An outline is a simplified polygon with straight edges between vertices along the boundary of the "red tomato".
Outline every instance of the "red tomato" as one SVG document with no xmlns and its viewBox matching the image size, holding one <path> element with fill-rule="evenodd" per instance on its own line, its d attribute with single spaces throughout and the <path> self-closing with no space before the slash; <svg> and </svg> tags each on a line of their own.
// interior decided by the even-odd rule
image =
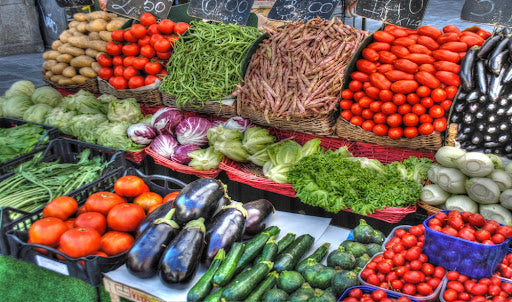
<svg viewBox="0 0 512 302">
<path fill-rule="evenodd" d="M 375 135 L 380 136 L 386 136 L 388 131 L 388 126 L 384 124 L 376 124 L 373 128 L 372 130 Z"/>
<path fill-rule="evenodd" d="M 140 55 L 145 57 L 148 58 L 152 58 L 156 55 L 156 51 L 154 49 L 151 45 L 145 45 L 140 48 Z"/>
<path fill-rule="evenodd" d="M 431 96 L 434 101 L 434 102 L 439 103 L 443 101 L 447 98 L 447 94 L 444 88 L 436 88 L 432 90 L 431 95 Z"/>
<path fill-rule="evenodd" d="M 401 115 L 397 113 L 393 113 L 389 115 L 388 115 L 386 119 L 386 122 L 388 126 L 393 127 L 397 127 L 401 125 L 402 123 L 402 115 Z"/>
<path fill-rule="evenodd" d="M 147 35 L 143 37 L 139 39 L 138 38 L 137 45 L 138 43 L 139 47 L 141 47 L 145 45 L 150 45 L 150 36 Z"/>
<path fill-rule="evenodd" d="M 137 39 L 130 30 L 126 30 L 128 31 L 125 31 L 123 36 L 125 41 L 127 42 L 136 43 L 137 41 Z"/>
<path fill-rule="evenodd" d="M 126 89 L 128 88 L 126 79 L 124 77 L 120 76 L 114 76 L 109 79 L 109 83 L 116 89 L 119 90 Z"/>
<path fill-rule="evenodd" d="M 123 65 L 123 60 L 124 60 L 123 56 L 119 55 L 112 57 L 112 62 L 113 66 L 118 66 Z"/>
<path fill-rule="evenodd" d="M 146 216 L 144 209 L 140 206 L 136 204 L 130 203 L 123 203 L 114 206 L 108 213 L 107 218 L 107 223 L 109 227 L 113 230 L 125 232 L 130 232 L 135 231 L 139 224 L 143 221 Z"/>
<path fill-rule="evenodd" d="M 129 250 L 133 245 L 135 241 L 134 237 L 130 234 L 125 232 L 114 231 L 110 231 L 106 233 L 101 237 L 101 250 L 109 256 L 117 255 L 125 252 Z"/>
<path fill-rule="evenodd" d="M 434 128 L 432 124 L 430 123 L 424 123 L 419 126 L 418 130 L 421 135 L 429 135 L 433 133 L 434 132 Z"/>
<path fill-rule="evenodd" d="M 425 98 L 421 98 L 420 103 L 420 104 L 426 108 L 429 108 L 433 106 L 434 104 L 434 102 L 432 98 L 430 97 L 423 97 Z"/>
<path fill-rule="evenodd" d="M 98 56 L 96 60 L 97 60 L 98 64 L 103 67 L 108 67 L 112 66 L 112 58 L 103 53 Z"/>
<path fill-rule="evenodd" d="M 508 238 L 512 236 L 512 227 L 507 225 L 502 225 L 504 226 L 499 226 L 496 231 L 497 234 L 501 234 L 502 235 L 506 238 Z"/>
<path fill-rule="evenodd" d="M 412 108 L 412 106 L 410 104 L 406 103 L 401 105 L 398 107 L 398 113 L 402 115 L 406 115 L 406 114 L 411 112 Z"/>
<path fill-rule="evenodd" d="M 163 203 L 163 197 L 158 194 L 154 192 L 144 192 L 136 197 L 133 201 L 134 204 L 138 204 L 139 205 L 147 212 L 149 208 L 150 207 L 154 205 L 159 205 Z"/>
<path fill-rule="evenodd" d="M 374 102 L 370 103 L 369 108 L 372 112 L 376 113 L 381 111 L 381 107 L 382 103 L 379 101 L 372 101 Z"/>
<path fill-rule="evenodd" d="M 120 29 L 113 31 L 111 35 L 112 41 L 121 42 L 125 41 L 124 40 L 124 30 Z"/>
<path fill-rule="evenodd" d="M 130 30 L 133 36 L 137 39 L 143 38 L 146 34 L 146 28 L 144 25 L 136 23 L 131 26 Z"/>
<path fill-rule="evenodd" d="M 379 99 L 384 102 L 391 101 L 394 95 L 394 94 L 391 90 L 385 89 L 381 89 L 379 93 Z"/>
<path fill-rule="evenodd" d="M 98 72 L 98 76 L 102 79 L 106 81 L 108 81 L 114 74 L 113 69 L 109 67 L 102 67 Z"/>
<path fill-rule="evenodd" d="M 374 113 L 369 109 L 363 109 L 361 113 L 361 115 L 363 118 L 363 119 L 367 120 L 371 120 L 373 117 Z"/>
<path fill-rule="evenodd" d="M 114 185 L 114 189 L 116 193 L 120 196 L 127 197 L 135 197 L 145 192 L 148 192 L 149 190 L 148 186 L 145 184 L 143 179 L 137 176 L 133 175 L 126 175 L 117 179 Z"/>
<path fill-rule="evenodd" d="M 434 129 L 436 131 L 441 132 L 445 130 L 446 130 L 447 126 L 447 121 L 445 117 L 440 117 L 442 118 L 436 118 L 433 123 Z"/>
<path fill-rule="evenodd" d="M 47 217 L 35 221 L 29 228 L 29 239 L 31 243 L 40 244 L 52 247 L 56 247 L 59 243 L 59 239 L 63 233 L 64 233 L 68 230 L 68 226 L 66 224 L 62 219 L 54 217 Z"/>
<path fill-rule="evenodd" d="M 118 76 L 123 76 L 124 70 L 124 66 L 122 65 L 119 65 L 115 66 L 113 70 L 114 72 L 114 76 L 120 77 Z"/>
<path fill-rule="evenodd" d="M 86 256 L 91 255 L 98 251 L 101 246 L 101 236 L 95 229 L 91 228 L 75 228 L 68 230 L 61 235 L 59 242 L 59 249 L 65 254 L 73 258 L 77 258 Z"/>
<path fill-rule="evenodd" d="M 136 57 L 134 56 L 127 56 L 123 58 L 123 66 L 126 67 L 131 66 L 133 65 L 133 61 L 134 61 Z"/>
<path fill-rule="evenodd" d="M 106 51 L 109 55 L 113 56 L 117 56 L 121 54 L 122 52 L 122 46 L 119 44 L 114 43 L 116 42 L 111 41 L 106 43 Z"/>
<path fill-rule="evenodd" d="M 399 127 L 390 127 L 388 131 L 388 137 L 392 139 L 398 139 L 402 138 L 403 134 L 403 128 Z"/>
<path fill-rule="evenodd" d="M 128 86 L 130 89 L 134 89 L 145 86 L 144 81 L 145 81 L 144 77 L 140 76 L 133 76 L 128 79 Z"/>
<path fill-rule="evenodd" d="M 349 84 L 348 88 L 352 91 L 354 92 L 359 91 L 362 89 L 362 82 L 355 80 L 353 80 L 349 82 Z"/>
<path fill-rule="evenodd" d="M 75 213 L 78 208 L 78 204 L 76 200 L 72 197 L 66 196 L 60 196 L 55 198 L 46 205 L 43 209 L 42 214 L 43 218 L 50 217 L 55 217 L 60 219 L 65 220 Z"/>
<path fill-rule="evenodd" d="M 376 123 L 372 120 L 365 120 L 367 121 L 363 121 L 362 125 L 361 123 L 361 128 L 366 131 L 372 131 L 373 128 L 375 124 Z"/>
<path fill-rule="evenodd" d="M 96 230 L 101 235 L 105 233 L 107 226 L 107 224 L 106 217 L 102 214 L 98 212 L 87 212 L 82 214 L 81 214 L 76 218 L 75 223 L 75 227 L 83 227 L 92 228 Z"/>
<path fill-rule="evenodd" d="M 90 195 L 87 199 L 84 205 L 88 212 L 98 212 L 106 216 L 112 207 L 118 204 L 125 203 L 126 199 L 115 193 L 104 191 L 100 192 L 97 192 Z"/>
<path fill-rule="evenodd" d="M 153 75 L 147 75 L 144 80 L 144 82 L 145 86 L 153 84 L 157 79 L 160 79 L 157 76 Z"/>
<path fill-rule="evenodd" d="M 122 47 L 122 53 L 126 56 L 135 56 L 139 54 L 139 46 L 135 43 L 131 43 L 133 44 L 127 44 Z"/>
<path fill-rule="evenodd" d="M 406 126 L 414 126 L 418 125 L 419 121 L 419 118 L 417 114 L 413 113 L 408 113 L 403 116 L 403 124 Z"/>
<path fill-rule="evenodd" d="M 381 106 L 381 110 L 383 114 L 389 115 L 395 113 L 397 110 L 397 105 L 392 102 L 384 102 Z"/>
<path fill-rule="evenodd" d="M 169 19 L 163 19 L 158 22 L 158 29 L 160 33 L 165 34 L 170 34 L 174 32 L 175 23 Z"/>
<path fill-rule="evenodd" d="M 392 102 L 398 106 L 405 104 L 407 100 L 407 98 L 404 94 L 400 93 L 395 93 L 392 98 Z"/>
<path fill-rule="evenodd" d="M 123 76 L 126 80 L 130 80 L 130 78 L 134 77 L 138 74 L 138 70 L 132 66 L 129 66 L 125 68 L 123 72 Z"/>
<path fill-rule="evenodd" d="M 446 301 L 453 301 L 457 300 L 458 296 L 458 292 L 452 289 L 446 289 L 443 294 L 443 299 Z"/>
<path fill-rule="evenodd" d="M 170 51 L 164 52 L 158 52 L 157 50 L 156 55 L 159 59 L 166 60 L 167 60 L 171 57 L 171 53 Z"/>
<path fill-rule="evenodd" d="M 456 94 L 457 94 L 458 88 L 457 86 L 449 86 L 445 88 L 445 90 L 447 94 L 447 99 L 452 100 L 453 100 Z"/>
<path fill-rule="evenodd" d="M 162 66 L 160 63 L 154 62 L 149 62 L 145 65 L 144 70 L 145 72 L 149 74 L 157 74 L 162 70 Z"/>
<path fill-rule="evenodd" d="M 437 105 L 433 105 L 429 110 L 429 115 L 433 117 L 434 119 L 436 118 L 440 118 L 444 116 L 445 112 L 443 108 L 441 106 Z"/>
<path fill-rule="evenodd" d="M 177 22 L 174 27 L 174 33 L 178 35 L 182 35 L 187 31 L 190 26 L 188 23 L 184 22 Z"/>
<path fill-rule="evenodd" d="M 354 115 L 350 120 L 350 123 L 356 126 L 361 126 L 363 121 L 363 118 L 362 117 L 358 115 Z"/>
<path fill-rule="evenodd" d="M 386 121 L 386 115 L 383 113 L 381 112 L 377 112 L 379 113 L 375 113 L 373 117 L 373 121 L 377 124 L 384 124 Z"/>
<path fill-rule="evenodd" d="M 145 12 L 140 16 L 140 20 L 141 24 L 145 26 L 149 26 L 153 24 L 156 24 L 157 22 L 156 18 L 151 13 L 147 12 Z"/>
</svg>

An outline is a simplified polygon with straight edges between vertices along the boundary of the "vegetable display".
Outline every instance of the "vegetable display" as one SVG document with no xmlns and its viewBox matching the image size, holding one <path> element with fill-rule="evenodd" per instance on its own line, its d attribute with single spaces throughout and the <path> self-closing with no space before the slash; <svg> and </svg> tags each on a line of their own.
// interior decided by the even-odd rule
<svg viewBox="0 0 512 302">
<path fill-rule="evenodd" d="M 31 151 L 38 146 L 44 146 L 49 142 L 49 138 L 47 135 L 48 130 L 41 126 L 29 123 L 26 123 L 15 127 L 7 128 L 0 128 L 0 164 L 4 163 L 14 158 Z"/>
<path fill-rule="evenodd" d="M 247 106 L 264 113 L 266 117 L 270 116 L 279 118 L 306 117 L 322 115 L 337 109 L 341 89 L 343 82 L 344 70 L 353 54 L 363 39 L 367 36 L 367 32 L 344 25 L 341 21 L 323 20 L 316 18 L 303 23 L 295 22 L 274 31 L 266 31 L 269 37 L 261 42 L 258 48 L 251 58 L 243 81 L 235 93 L 241 101 L 242 106 Z"/>
<path fill-rule="evenodd" d="M 512 79 L 512 62 L 510 58 L 512 51 L 512 45 L 510 35 L 507 30 L 499 30 L 490 37 L 479 47 L 474 47 L 468 50 L 468 54 L 462 63 L 460 75 L 462 85 L 456 100 L 450 122 L 456 124 L 457 134 L 455 139 L 464 150 L 471 151 L 479 150 L 485 153 L 506 156 L 512 159 L 512 136 L 510 135 L 512 114 L 510 107 L 512 99 L 511 92 L 508 87 Z"/>
<path fill-rule="evenodd" d="M 197 107 L 203 107 L 205 102 L 217 100 L 229 96 L 235 89 L 235 85 L 242 81 L 241 64 L 248 49 L 261 33 L 257 28 L 232 24 L 201 22 L 203 21 L 192 21 L 191 26 L 185 35 L 175 43 L 172 55 L 167 65 L 168 74 L 164 78 L 159 90 L 175 97 L 177 107 L 187 104 Z"/>
<path fill-rule="evenodd" d="M 451 25 L 447 25 L 441 30 L 429 25 L 424 25 L 415 30 L 403 28 L 395 25 L 386 25 L 383 29 L 376 31 L 370 44 L 362 50 L 362 57 L 355 60 L 355 69 L 350 75 L 350 81 L 341 95 L 341 118 L 378 136 L 386 136 L 392 139 L 413 138 L 419 135 L 429 135 L 435 132 L 443 132 L 447 126 L 447 117 L 460 83 L 459 75 L 461 61 L 471 47 L 483 44 L 484 38 L 472 31 L 462 31 Z"/>
<path fill-rule="evenodd" d="M 508 281 L 503 280 L 496 276 L 488 278 L 475 279 L 459 273 L 456 271 L 450 271 L 446 273 L 447 282 L 446 287 L 440 295 L 445 301 L 454 301 L 458 300 L 469 301 L 478 301 L 479 297 L 487 297 L 493 300 L 509 300 L 512 296 L 512 284 Z"/>
</svg>

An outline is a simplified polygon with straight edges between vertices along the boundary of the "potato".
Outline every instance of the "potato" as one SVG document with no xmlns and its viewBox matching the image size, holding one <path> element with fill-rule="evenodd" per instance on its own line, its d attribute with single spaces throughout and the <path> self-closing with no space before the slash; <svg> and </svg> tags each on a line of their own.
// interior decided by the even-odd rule
<svg viewBox="0 0 512 302">
<path fill-rule="evenodd" d="M 86 27 L 87 31 L 92 32 L 98 32 L 106 30 L 108 22 L 106 20 L 102 19 L 96 19 L 94 20 L 89 22 Z"/>
<path fill-rule="evenodd" d="M 62 71 L 62 75 L 66 77 L 71 78 L 75 76 L 76 74 L 76 69 L 74 67 L 70 66 L 68 66 Z"/>
<path fill-rule="evenodd" d="M 80 56 L 85 54 L 85 50 L 77 47 L 75 47 L 68 43 L 65 43 L 58 48 L 58 51 L 61 53 L 66 53 L 71 55 L 74 57 Z"/>
<path fill-rule="evenodd" d="M 76 28 L 76 26 L 81 22 L 77 20 L 74 20 L 70 22 L 69 21 L 68 28 L 72 29 L 70 28 Z"/>
<path fill-rule="evenodd" d="M 85 55 L 89 56 L 96 59 L 98 55 L 100 52 L 96 50 L 90 48 L 86 48 L 85 51 Z"/>
<path fill-rule="evenodd" d="M 97 72 L 96 72 L 90 67 L 83 67 L 79 69 L 79 73 L 84 76 L 91 78 L 95 78 L 97 76 Z"/>
<path fill-rule="evenodd" d="M 123 18 L 115 18 L 107 24 L 106 30 L 112 32 L 116 30 L 121 28 L 128 20 L 129 19 Z"/>
<path fill-rule="evenodd" d="M 72 36 L 72 33 L 68 31 L 70 30 L 65 30 L 59 35 L 59 39 L 63 42 L 66 43 L 68 42 L 68 38 Z"/>
<path fill-rule="evenodd" d="M 76 75 L 71 78 L 71 79 L 75 84 L 79 84 L 80 85 L 85 83 L 89 78 L 85 76 L 81 75 Z"/>
<path fill-rule="evenodd" d="M 64 78 L 61 78 L 58 82 L 59 85 L 67 86 L 68 85 L 75 85 L 76 83 L 70 78 L 62 77 Z"/>
<path fill-rule="evenodd" d="M 48 61 L 43 62 L 42 67 L 46 70 L 51 70 L 53 66 L 55 66 L 58 62 L 55 60 L 46 60 Z"/>
<path fill-rule="evenodd" d="M 75 28 L 69 28 L 68 31 L 71 35 L 75 36 L 77 33 L 82 34 Z"/>
<path fill-rule="evenodd" d="M 84 49 L 87 48 L 87 42 L 89 41 L 89 37 L 87 35 L 83 35 L 79 37 L 72 37 L 68 38 L 68 44 L 69 42 L 72 46 Z"/>
<path fill-rule="evenodd" d="M 94 62 L 91 65 L 91 67 L 97 74 L 99 71 L 102 67 L 98 62 Z"/>
<path fill-rule="evenodd" d="M 87 28 L 88 22 L 84 21 L 85 22 L 80 22 L 77 26 L 76 28 L 79 32 L 84 33 L 88 31 Z"/>
<path fill-rule="evenodd" d="M 62 75 L 54 75 L 49 79 L 52 81 L 58 83 L 59 81 L 60 80 L 64 78 L 66 78 Z"/>
<path fill-rule="evenodd" d="M 44 74 L 44 76 L 48 79 L 49 79 L 54 75 L 53 72 L 52 72 L 49 70 L 47 70 Z"/>
<path fill-rule="evenodd" d="M 105 41 L 99 40 L 96 40 L 92 41 L 88 41 L 86 44 L 87 48 L 91 48 L 98 51 L 105 52 L 106 52 L 106 48 L 107 42 Z"/>
<path fill-rule="evenodd" d="M 99 34 L 100 39 L 107 42 L 112 41 L 112 33 L 109 31 L 100 31 Z"/>
<path fill-rule="evenodd" d="M 55 60 L 61 53 L 59 51 L 53 50 L 49 50 L 44 52 L 43 51 L 42 57 L 43 59 L 48 60 Z"/>
<path fill-rule="evenodd" d="M 89 21 L 93 21 L 97 19 L 101 19 L 109 21 L 111 19 L 116 17 L 116 14 L 109 13 L 104 11 L 93 11 L 87 15 Z"/>
<path fill-rule="evenodd" d="M 52 42 L 51 47 L 51 49 L 56 50 L 58 50 L 59 47 L 65 43 L 60 40 L 54 40 L 56 41 Z"/>
<path fill-rule="evenodd" d="M 69 65 L 65 63 L 56 63 L 51 69 L 52 72 L 57 75 L 61 75 L 65 68 L 67 68 Z"/>
<path fill-rule="evenodd" d="M 83 21 L 88 21 L 88 17 L 87 14 L 83 13 L 75 13 L 74 15 L 73 13 L 73 18 L 78 21 L 82 22 Z"/>
<path fill-rule="evenodd" d="M 102 40 L 100 36 L 99 32 L 91 32 L 88 34 L 89 40 Z"/>
<path fill-rule="evenodd" d="M 96 60 L 86 55 L 82 55 L 77 57 L 76 57 L 71 60 L 70 65 L 77 68 L 84 67 L 90 67 L 91 65 L 91 64 Z"/>
<path fill-rule="evenodd" d="M 65 53 L 63 54 L 59 54 L 61 55 L 57 56 L 56 61 L 58 62 L 65 63 L 69 63 L 73 58 L 73 56 L 69 54 Z"/>
</svg>

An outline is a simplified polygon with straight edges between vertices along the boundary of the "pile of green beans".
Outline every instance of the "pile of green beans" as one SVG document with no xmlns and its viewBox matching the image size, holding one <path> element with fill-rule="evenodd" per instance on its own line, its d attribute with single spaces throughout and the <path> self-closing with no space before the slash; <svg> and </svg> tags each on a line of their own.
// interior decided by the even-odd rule
<svg viewBox="0 0 512 302">
<path fill-rule="evenodd" d="M 240 83 L 243 77 L 241 73 L 241 65 L 248 49 L 262 33 L 255 27 L 218 23 L 213 24 L 201 21 L 192 21 L 191 26 L 185 34 L 174 45 L 173 53 L 167 65 L 168 74 L 163 80 L 159 90 L 175 97 L 178 108 L 184 104 L 202 107 L 206 101 L 217 100 L 230 95 L 236 89 L 236 84 Z"/>
</svg>

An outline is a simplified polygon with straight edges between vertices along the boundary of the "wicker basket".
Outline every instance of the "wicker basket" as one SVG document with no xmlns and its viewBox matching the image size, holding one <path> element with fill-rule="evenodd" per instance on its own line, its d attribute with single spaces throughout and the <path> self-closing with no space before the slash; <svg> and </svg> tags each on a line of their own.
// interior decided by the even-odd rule
<svg viewBox="0 0 512 302">
<path fill-rule="evenodd" d="M 335 110 L 325 115 L 305 118 L 301 118 L 295 117 L 288 119 L 277 118 L 264 114 L 264 112 L 259 111 L 254 108 L 247 106 L 242 106 L 239 101 L 237 107 L 238 111 L 238 115 L 248 119 L 257 124 L 270 127 L 292 131 L 312 134 L 322 136 L 332 136 L 335 132 L 336 117 L 339 116 L 339 112 Z"/>
<path fill-rule="evenodd" d="M 175 97 L 167 93 L 161 92 L 162 98 L 164 106 L 174 107 L 185 111 L 189 111 L 207 114 L 223 117 L 229 118 L 237 115 L 236 104 L 233 97 L 226 97 L 220 100 L 221 102 L 217 101 L 207 102 L 202 105 L 200 102 L 196 102 L 195 105 L 185 104 L 178 107 Z"/>
<path fill-rule="evenodd" d="M 378 136 L 371 132 L 366 131 L 359 127 L 354 125 L 339 116 L 336 125 L 336 132 L 337 136 L 351 140 L 377 144 L 381 145 L 406 148 L 419 150 L 434 151 L 438 150 L 442 146 L 443 140 L 441 133 L 435 132 L 432 134 L 424 136 L 419 136 L 410 139 L 406 138 L 396 139 L 392 139 L 388 137 Z"/>
<path fill-rule="evenodd" d="M 146 104 L 149 106 L 163 106 L 161 94 L 158 89 L 158 86 L 149 88 L 142 87 L 137 89 L 131 89 L 117 90 L 106 81 L 102 79 L 98 79 L 99 92 L 102 94 L 106 94 L 113 95 L 120 99 L 133 98 L 137 99 L 138 102 Z"/>
<path fill-rule="evenodd" d="M 90 92 L 94 94 L 99 94 L 100 92 L 98 85 L 98 82 L 96 78 L 89 78 L 84 84 L 70 85 L 60 85 L 57 83 L 51 80 L 43 75 L 42 79 L 47 83 L 55 88 L 57 88 L 71 92 L 77 92 L 81 90 L 84 90 Z"/>
<path fill-rule="evenodd" d="M 436 213 L 441 211 L 442 209 L 432 206 L 428 204 L 423 201 L 420 200 L 417 204 L 417 205 L 425 210 L 429 216 L 436 214 Z"/>
</svg>

